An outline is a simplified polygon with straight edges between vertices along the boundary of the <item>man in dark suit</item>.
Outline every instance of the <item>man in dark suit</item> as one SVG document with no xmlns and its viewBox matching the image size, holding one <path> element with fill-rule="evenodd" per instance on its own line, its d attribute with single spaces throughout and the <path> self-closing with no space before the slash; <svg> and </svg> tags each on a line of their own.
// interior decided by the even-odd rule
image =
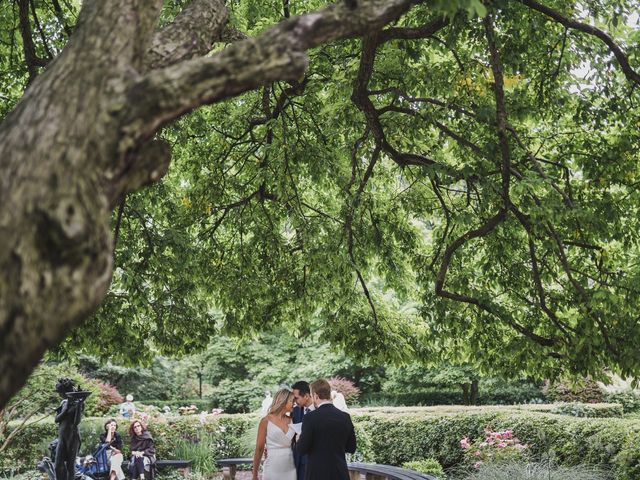
<svg viewBox="0 0 640 480">
<path fill-rule="evenodd" d="M 345 456 L 345 452 L 354 453 L 356 449 L 356 440 L 354 428 L 350 415 L 335 408 L 331 401 L 331 387 L 325 379 L 318 379 L 310 385 L 311 394 L 316 409 L 303 417 L 302 432 L 296 446 L 296 454 L 308 456 L 304 480 L 350 480 Z"/>
<path fill-rule="evenodd" d="M 315 409 L 311 395 L 309 383 L 305 381 L 298 381 L 292 385 L 292 389 L 294 396 L 294 400 L 296 404 L 293 409 L 292 416 L 292 422 L 295 424 L 301 423 L 305 415 L 309 413 Z M 308 459 L 306 455 L 300 455 L 294 450 L 294 462 L 297 474 L 297 480 L 304 480 L 306 464 Z"/>
</svg>

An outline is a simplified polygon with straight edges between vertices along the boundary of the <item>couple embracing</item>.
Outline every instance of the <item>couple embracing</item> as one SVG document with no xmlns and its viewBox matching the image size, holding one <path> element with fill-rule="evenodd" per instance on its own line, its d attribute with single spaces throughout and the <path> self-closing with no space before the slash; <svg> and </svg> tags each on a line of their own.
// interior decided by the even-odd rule
<svg viewBox="0 0 640 480">
<path fill-rule="evenodd" d="M 258 480 L 258 473 L 262 456 L 266 457 L 263 467 L 263 480 L 349 480 L 345 452 L 354 453 L 356 449 L 355 431 L 350 416 L 333 405 L 331 399 L 331 387 L 325 379 L 318 379 L 310 385 L 303 381 L 295 383 L 292 389 L 286 388 L 279 390 L 274 397 L 268 413 L 260 422 L 253 461 L 252 478 Z"/>
</svg>

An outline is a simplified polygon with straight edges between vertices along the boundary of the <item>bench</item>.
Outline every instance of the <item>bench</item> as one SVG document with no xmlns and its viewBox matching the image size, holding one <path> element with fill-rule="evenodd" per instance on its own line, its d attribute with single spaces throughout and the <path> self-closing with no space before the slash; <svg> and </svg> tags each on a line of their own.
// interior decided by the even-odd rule
<svg viewBox="0 0 640 480">
<path fill-rule="evenodd" d="M 179 469 L 183 476 L 187 476 L 190 472 L 192 460 L 158 460 L 155 465 L 156 469 L 173 468 Z M 37 464 L 37 470 L 47 474 L 50 480 L 55 480 L 55 468 L 49 457 L 43 457 Z M 125 460 L 122 464 L 122 468 L 125 473 L 128 469 L 129 461 Z M 108 473 L 97 475 L 95 475 L 95 478 L 108 478 Z"/>
<path fill-rule="evenodd" d="M 155 464 L 156 469 L 174 468 L 178 469 L 183 476 L 187 476 L 190 472 L 192 460 L 157 460 Z M 125 460 L 122 464 L 122 468 L 125 473 L 128 469 L 129 461 Z"/>
<path fill-rule="evenodd" d="M 370 464 L 358 462 L 348 463 L 348 467 L 351 480 L 438 480 L 436 477 L 416 471 L 395 466 L 376 464 Z M 254 459 L 250 458 L 230 458 L 217 460 L 217 464 L 222 468 L 223 480 L 234 480 L 236 474 L 237 466 L 242 465 L 252 465 Z"/>
<path fill-rule="evenodd" d="M 218 466 L 222 468 L 223 478 L 225 480 L 235 480 L 236 470 L 238 465 L 252 465 L 254 459 L 250 458 L 228 458 L 226 459 L 221 459 L 217 461 Z"/>
</svg>

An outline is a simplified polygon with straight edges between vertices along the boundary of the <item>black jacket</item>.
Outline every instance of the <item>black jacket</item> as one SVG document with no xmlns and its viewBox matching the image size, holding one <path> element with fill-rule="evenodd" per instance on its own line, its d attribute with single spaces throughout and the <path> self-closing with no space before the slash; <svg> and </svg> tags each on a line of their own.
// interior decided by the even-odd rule
<svg viewBox="0 0 640 480">
<path fill-rule="evenodd" d="M 123 449 L 123 443 L 122 438 L 119 433 L 115 432 L 114 436 L 109 444 L 110 447 L 113 447 L 120 451 L 124 450 Z M 107 435 L 108 434 L 104 433 L 100 435 L 100 443 L 102 444 L 107 443 L 106 439 Z"/>
<path fill-rule="evenodd" d="M 323 405 L 303 417 L 302 432 L 296 446 L 296 453 L 300 455 L 308 455 L 305 476 L 305 480 L 350 480 L 346 462 L 345 453 L 354 453 L 356 449 L 356 439 L 353 424 L 349 415 L 329 403 Z"/>
</svg>

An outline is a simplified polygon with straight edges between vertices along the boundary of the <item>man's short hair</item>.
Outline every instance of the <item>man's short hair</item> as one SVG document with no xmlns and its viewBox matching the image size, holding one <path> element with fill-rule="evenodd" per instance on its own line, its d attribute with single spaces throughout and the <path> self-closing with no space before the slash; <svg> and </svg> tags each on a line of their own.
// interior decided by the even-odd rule
<svg viewBox="0 0 640 480">
<path fill-rule="evenodd" d="M 331 387 L 327 380 L 323 379 L 319 379 L 314 381 L 310 386 L 312 392 L 317 395 L 319 399 L 324 400 L 331 400 Z"/>
<path fill-rule="evenodd" d="M 291 386 L 292 390 L 298 390 L 300 396 L 304 396 L 310 394 L 310 386 L 308 382 L 301 380 L 302 381 L 298 381 Z"/>
</svg>

